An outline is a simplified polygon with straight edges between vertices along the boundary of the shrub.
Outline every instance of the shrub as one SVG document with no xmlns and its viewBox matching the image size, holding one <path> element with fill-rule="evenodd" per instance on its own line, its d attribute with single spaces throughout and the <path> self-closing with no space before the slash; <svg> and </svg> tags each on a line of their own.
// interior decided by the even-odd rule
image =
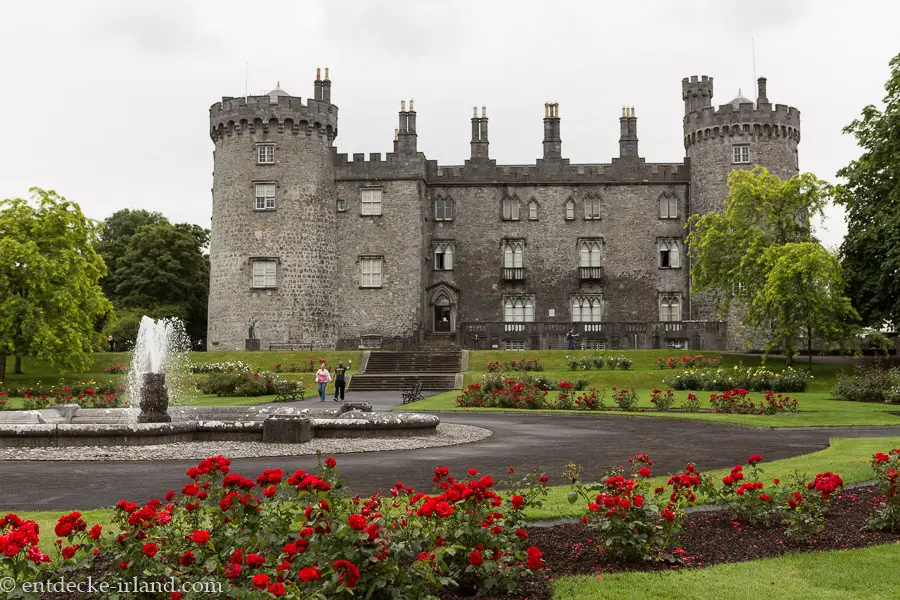
<svg viewBox="0 0 900 600">
<path fill-rule="evenodd" d="M 684 506 L 696 500 L 696 492 L 703 482 L 693 464 L 689 464 L 683 474 L 671 476 L 664 487 L 652 489 L 649 482 L 653 462 L 645 453 L 628 460 L 631 465 L 631 477 L 626 477 L 624 469 L 619 468 L 606 475 L 601 485 L 585 486 L 579 483 L 580 469 L 571 465 L 566 471 L 576 488 L 568 497 L 573 504 L 580 498 L 587 503 L 587 512 L 582 521 L 597 532 L 606 555 L 620 563 L 660 561 L 666 560 L 675 562 L 679 559 L 668 550 L 676 545 L 684 529 Z"/>
<path fill-rule="evenodd" d="M 116 363 L 108 367 L 104 368 L 104 373 L 109 374 L 122 374 L 128 372 L 128 368 L 119 363 Z"/>
<path fill-rule="evenodd" d="M 276 393 L 275 384 L 292 385 L 292 383 L 278 381 L 274 373 L 264 372 L 253 372 L 240 370 L 238 371 L 228 371 L 211 375 L 204 381 L 198 384 L 198 388 L 205 394 L 214 394 L 221 397 L 237 397 L 242 396 L 253 397 L 267 395 Z"/>
<path fill-rule="evenodd" d="M 586 390 L 590 383 L 587 379 L 580 378 L 575 380 L 573 386 L 575 390 L 580 391 Z"/>
<path fill-rule="evenodd" d="M 789 484 L 784 487 L 780 497 L 779 508 L 782 520 L 786 527 L 786 535 L 798 544 L 810 544 L 823 530 L 832 495 L 843 488 L 843 480 L 836 474 L 829 472 L 817 474 L 813 481 L 807 482 L 805 476 L 795 471 Z"/>
<path fill-rule="evenodd" d="M 8 408 L 8 393 L 1 391 L 0 392 L 0 411 L 9 409 Z"/>
<path fill-rule="evenodd" d="M 613 400 L 622 411 L 630 411 L 634 410 L 638 402 L 637 394 L 634 390 L 624 389 L 617 390 L 614 386 L 612 396 Z"/>
<path fill-rule="evenodd" d="M 496 392 L 497 400 L 497 405 L 502 408 L 515 408 L 536 409 L 545 408 L 547 404 L 546 398 L 547 392 L 541 389 L 536 385 L 532 383 L 509 381 L 506 387 Z"/>
<path fill-rule="evenodd" d="M 681 409 L 687 412 L 698 412 L 700 408 L 700 401 L 694 393 L 688 393 L 686 399 L 682 403 Z"/>
<path fill-rule="evenodd" d="M 895 399 L 895 395 L 900 393 L 900 368 L 886 370 L 877 366 L 857 366 L 851 375 L 843 372 L 838 374 L 836 384 L 831 393 L 837 400 L 861 402 L 875 402 L 900 401 L 900 399 Z"/>
<path fill-rule="evenodd" d="M 762 471 L 757 466 L 762 460 L 761 455 L 755 454 L 748 459 L 748 473 L 744 472 L 743 465 L 735 465 L 729 474 L 723 478 L 721 487 L 712 486 L 710 489 L 716 498 L 730 510 L 734 519 L 739 522 L 747 525 L 756 526 L 767 525 L 778 511 L 777 506 L 773 505 L 772 497 L 763 491 L 764 485 L 760 478 Z"/>
<path fill-rule="evenodd" d="M 619 368 L 623 370 L 627 370 L 631 368 L 633 361 L 630 357 L 624 356 L 620 356 L 617 361 Z"/>
<path fill-rule="evenodd" d="M 796 412 L 798 408 L 798 403 L 796 399 L 771 392 L 767 392 L 764 401 L 758 403 L 750 400 L 748 390 L 741 388 L 727 390 L 721 394 L 710 394 L 710 400 L 713 410 L 717 413 L 771 415 L 786 412 Z"/>
<path fill-rule="evenodd" d="M 650 403 L 654 405 L 657 410 L 665 412 L 669 411 L 674 403 L 674 393 L 670 390 L 666 390 L 664 394 L 660 389 L 654 389 L 651 393 Z"/>
<path fill-rule="evenodd" d="M 900 531 L 900 489 L 898 489 L 898 478 L 900 478 L 900 448 L 896 448 L 887 453 L 879 452 L 873 455 L 870 463 L 875 474 L 876 488 L 885 497 L 868 520 L 868 528 L 874 530 L 886 530 L 892 532 Z"/>
<path fill-rule="evenodd" d="M 538 359 L 524 359 L 519 361 L 514 360 L 510 361 L 506 361 L 502 363 L 498 361 L 488 362 L 485 369 L 489 372 L 531 371 L 544 371 L 543 367 L 541 363 Z"/>
<path fill-rule="evenodd" d="M 567 382 L 563 381 L 558 384 L 560 391 L 552 408 L 556 408 L 562 410 L 568 410 L 573 408 L 575 404 L 573 391 L 572 390 L 572 385 Z"/>
<path fill-rule="evenodd" d="M 191 374 L 222 373 L 237 371 L 250 371 L 250 365 L 240 361 L 233 361 L 231 362 L 226 362 L 199 364 L 191 364 L 189 370 Z"/>
<path fill-rule="evenodd" d="M 456 399 L 457 406 L 466 407 L 496 407 L 496 400 L 492 394 L 488 393 L 482 384 L 470 384 Z"/>
<path fill-rule="evenodd" d="M 574 401 L 575 406 L 580 409 L 591 410 L 602 410 L 606 408 L 605 401 L 606 389 L 598 390 L 592 388 L 586 392 L 577 396 Z"/>
</svg>

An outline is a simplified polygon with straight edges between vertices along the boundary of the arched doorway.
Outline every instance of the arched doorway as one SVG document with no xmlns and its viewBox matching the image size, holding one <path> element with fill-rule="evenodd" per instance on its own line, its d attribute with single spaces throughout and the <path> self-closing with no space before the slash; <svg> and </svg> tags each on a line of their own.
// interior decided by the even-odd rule
<svg viewBox="0 0 900 600">
<path fill-rule="evenodd" d="M 454 331 L 454 322 L 453 306 L 449 298 L 444 294 L 440 294 L 435 300 L 433 304 L 433 331 L 447 333 Z"/>
</svg>

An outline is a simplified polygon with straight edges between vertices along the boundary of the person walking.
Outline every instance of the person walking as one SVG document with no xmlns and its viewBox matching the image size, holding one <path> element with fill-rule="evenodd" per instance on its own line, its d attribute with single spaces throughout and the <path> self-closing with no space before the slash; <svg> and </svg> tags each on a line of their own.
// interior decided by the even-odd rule
<svg viewBox="0 0 900 600">
<path fill-rule="evenodd" d="M 566 336 L 567 343 L 567 347 L 570 351 L 575 349 L 575 339 L 578 334 L 576 334 L 574 328 L 569 330 Z"/>
<path fill-rule="evenodd" d="M 350 367 L 343 364 L 343 360 L 339 360 L 337 365 L 334 370 L 333 374 L 334 384 L 334 402 L 343 401 L 344 401 L 346 384 L 345 375 Z M 348 363 L 352 366 L 352 360 Z"/>
<path fill-rule="evenodd" d="M 318 388 L 319 397 L 321 402 L 326 402 L 325 392 L 327 384 L 331 379 L 331 376 L 324 361 L 320 365 L 320 367 L 317 371 L 315 376 Z"/>
</svg>

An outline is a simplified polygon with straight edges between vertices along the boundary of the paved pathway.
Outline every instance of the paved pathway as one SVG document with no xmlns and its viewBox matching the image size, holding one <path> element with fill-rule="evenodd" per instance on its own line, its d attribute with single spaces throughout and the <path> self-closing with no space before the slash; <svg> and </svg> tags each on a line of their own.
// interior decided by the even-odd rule
<svg viewBox="0 0 900 600">
<path fill-rule="evenodd" d="M 730 467 L 757 452 L 767 460 L 785 458 L 826 448 L 829 437 L 871 437 L 900 435 L 900 427 L 760 429 L 716 423 L 652 417 L 626 417 L 603 415 L 555 415 L 520 413 L 439 413 L 444 422 L 469 424 L 489 428 L 495 435 L 483 441 L 459 446 L 405 451 L 336 455 L 348 488 L 364 493 L 387 488 L 398 480 L 426 491 L 431 490 L 431 473 L 435 466 L 448 466 L 460 476 L 471 466 L 500 479 L 511 465 L 520 471 L 538 468 L 550 475 L 552 483 L 563 483 L 560 473 L 571 460 L 584 466 L 584 478 L 592 479 L 636 453 L 648 452 L 655 461 L 656 473 L 669 473 L 681 469 L 688 460 L 695 460 L 701 469 Z M 97 462 L 38 462 L 0 461 L 0 510 L 83 509 L 110 506 L 122 498 L 140 502 L 163 495 L 168 489 L 179 489 L 187 482 L 183 472 L 197 461 Z M 247 476 L 255 476 L 265 468 L 310 469 L 316 461 L 308 457 L 235 459 L 232 469 Z M 386 396 L 378 404 L 391 402 Z"/>
</svg>

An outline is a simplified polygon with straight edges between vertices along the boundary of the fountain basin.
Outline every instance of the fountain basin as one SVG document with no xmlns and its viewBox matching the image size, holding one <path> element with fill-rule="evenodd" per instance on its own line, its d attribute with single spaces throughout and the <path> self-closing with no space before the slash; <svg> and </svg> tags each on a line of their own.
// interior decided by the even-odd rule
<svg viewBox="0 0 900 600">
<path fill-rule="evenodd" d="M 132 409 L 75 409 L 67 405 L 38 411 L 4 411 L 3 416 L 19 413 L 41 413 L 17 415 L 20 421 L 8 420 L 0 423 L 0 447 L 134 446 L 203 441 L 301 443 L 313 438 L 405 437 L 434 435 L 440 420 L 438 416 L 409 413 L 381 413 L 337 410 L 313 411 L 288 407 L 180 407 L 168 409 L 173 421 L 166 423 L 137 423 L 138 413 Z M 270 420 L 302 422 L 308 420 L 308 438 L 304 426 L 295 427 L 294 437 L 282 435 L 265 437 L 266 423 Z M 280 424 L 269 423 L 269 431 Z"/>
</svg>

